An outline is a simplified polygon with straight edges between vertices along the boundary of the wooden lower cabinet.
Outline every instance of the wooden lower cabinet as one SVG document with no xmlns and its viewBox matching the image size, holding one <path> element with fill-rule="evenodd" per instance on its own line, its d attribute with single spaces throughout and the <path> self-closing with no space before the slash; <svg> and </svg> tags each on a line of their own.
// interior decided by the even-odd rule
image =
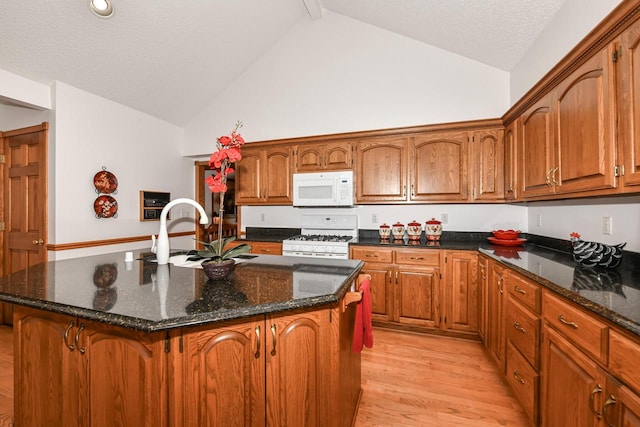
<svg viewBox="0 0 640 427">
<path fill-rule="evenodd" d="M 605 396 L 605 400 L 602 407 L 602 419 L 605 426 L 640 426 L 640 395 L 611 377 L 608 376 Z"/>
<path fill-rule="evenodd" d="M 488 283 L 487 302 L 488 308 L 487 331 L 485 345 L 496 362 L 500 372 L 505 373 L 506 333 L 504 321 L 505 315 L 505 282 L 507 269 L 494 261 L 490 261 L 488 272 Z"/>
<path fill-rule="evenodd" d="M 182 352 L 173 354 L 172 365 L 176 392 L 182 398 L 171 401 L 172 425 L 179 426 L 193 425 L 212 426 L 350 426 L 355 415 L 360 389 L 360 373 L 359 354 L 351 353 L 353 319 L 356 307 L 350 307 L 345 313 L 337 308 L 328 308 L 312 312 L 298 312 L 289 315 L 258 317 L 228 323 L 214 329 L 203 326 L 185 329 L 173 337 L 173 341 L 182 341 Z"/>
<path fill-rule="evenodd" d="M 605 375 L 598 365 L 559 333 L 547 326 L 544 330 L 544 336 L 542 350 L 542 366 L 541 415 L 542 426 L 549 427 L 582 426 L 580 427 L 598 426 L 604 399 Z"/>
<path fill-rule="evenodd" d="M 371 275 L 372 319 L 379 325 L 395 327 L 411 330 L 445 332 L 452 335 L 477 337 L 478 327 L 478 256 L 476 251 L 445 251 L 434 249 L 385 248 L 361 246 L 351 246 L 350 255 L 351 259 L 359 259 L 365 262 L 362 273 Z"/>
<path fill-rule="evenodd" d="M 14 319 L 15 389 L 15 426 L 150 426 L 167 426 L 167 397 L 166 360 L 164 334 L 156 333 L 147 334 L 48 312 L 16 306 Z"/>
<path fill-rule="evenodd" d="M 489 259 L 481 254 L 478 258 L 478 268 L 479 272 L 478 281 L 478 311 L 479 315 L 478 324 L 478 334 L 482 342 L 487 343 L 488 319 L 489 315 L 488 308 L 488 279 Z"/>
<path fill-rule="evenodd" d="M 249 253 L 253 254 L 274 255 L 282 255 L 282 242 L 268 242 L 260 241 L 240 240 L 236 240 L 229 243 L 228 246 L 230 248 L 244 243 L 250 245 L 251 249 Z"/>
</svg>

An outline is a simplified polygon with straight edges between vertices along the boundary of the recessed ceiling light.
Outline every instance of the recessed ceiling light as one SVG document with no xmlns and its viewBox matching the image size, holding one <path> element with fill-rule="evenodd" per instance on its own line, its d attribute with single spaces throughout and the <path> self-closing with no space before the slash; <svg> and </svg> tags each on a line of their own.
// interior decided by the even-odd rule
<svg viewBox="0 0 640 427">
<path fill-rule="evenodd" d="M 92 12 L 96 15 L 102 18 L 108 18 L 112 16 L 114 12 L 114 9 L 112 5 L 109 0 L 90 0 L 89 5 Z"/>
</svg>

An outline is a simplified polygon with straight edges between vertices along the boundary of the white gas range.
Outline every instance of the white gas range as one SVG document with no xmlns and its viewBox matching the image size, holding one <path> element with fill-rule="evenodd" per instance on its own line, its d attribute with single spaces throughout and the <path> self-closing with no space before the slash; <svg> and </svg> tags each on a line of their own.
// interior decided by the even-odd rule
<svg viewBox="0 0 640 427">
<path fill-rule="evenodd" d="M 339 259 L 349 259 L 349 243 L 356 242 L 358 238 L 357 215 L 341 215 L 303 214 L 301 218 L 301 234 L 284 240 L 282 248 L 282 255 L 287 256 L 310 257 L 321 257 Z"/>
</svg>

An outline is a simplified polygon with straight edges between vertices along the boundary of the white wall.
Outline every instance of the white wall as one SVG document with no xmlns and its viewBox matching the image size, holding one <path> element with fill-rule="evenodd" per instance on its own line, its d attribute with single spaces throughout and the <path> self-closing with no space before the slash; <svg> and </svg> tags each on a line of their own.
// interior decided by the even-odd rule
<svg viewBox="0 0 640 427">
<path fill-rule="evenodd" d="M 50 243 L 58 244 L 146 235 L 158 232 L 159 222 L 140 222 L 139 194 L 141 190 L 170 192 L 172 200 L 179 197 L 194 197 L 194 161 L 181 157 L 180 146 L 183 131 L 174 125 L 60 82 L 55 83 L 55 133 L 52 137 L 52 154 L 56 169 L 50 173 L 50 193 L 53 199 L 48 209 L 55 214 L 55 220 L 50 225 Z M 118 178 L 117 194 L 112 196 L 118 201 L 118 218 L 97 219 L 92 205 L 98 195 L 93 185 L 93 176 L 104 167 Z M 50 252 L 50 260 L 119 250 L 150 247 L 150 241 L 136 244 L 98 247 L 87 249 Z M 185 205 L 175 207 L 172 211 L 173 220 L 169 221 L 169 232 L 194 230 L 195 208 Z M 193 237 L 171 243 L 177 247 L 193 247 Z"/>
<path fill-rule="evenodd" d="M 568 240 L 570 232 L 578 232 L 585 241 L 596 241 L 608 244 L 627 242 L 625 250 L 636 252 L 640 252 L 640 195 L 631 196 L 610 198 L 600 198 L 530 203 L 528 207 L 528 229 L 530 233 Z M 603 220 L 605 216 L 612 218 L 612 235 L 603 234 Z M 542 224 L 538 227 L 538 218 L 540 214 Z"/>
<path fill-rule="evenodd" d="M 362 205 L 351 208 L 336 208 L 328 209 L 296 208 L 285 206 L 275 207 L 243 206 L 241 215 L 243 227 L 264 227 L 299 228 L 301 216 L 305 214 L 325 213 L 354 214 L 358 215 L 358 228 L 375 230 L 383 223 L 390 225 L 398 221 L 406 225 L 414 220 L 423 224 L 431 218 L 442 219 L 442 214 L 447 214 L 448 222 L 442 226 L 445 231 L 484 231 L 488 232 L 497 229 L 517 229 L 527 232 L 527 209 L 522 205 L 498 205 L 480 204 L 476 205 L 452 204 L 435 204 L 433 205 Z M 377 222 L 373 223 L 373 215 L 377 216 Z"/>
<path fill-rule="evenodd" d="M 40 83 L 31 80 L 7 71 L 0 69 L 0 99 L 6 101 L 33 108 L 43 110 L 51 110 L 51 91 L 49 87 Z"/>
<path fill-rule="evenodd" d="M 0 104 L 0 131 L 7 131 L 37 125 L 43 122 L 49 122 L 51 127 L 53 113 L 48 110 L 38 110 L 26 107 L 12 105 Z"/>
<path fill-rule="evenodd" d="M 546 74 L 592 30 L 603 20 L 605 16 L 622 2 L 618 0 L 566 0 L 557 14 L 537 38 L 524 56 L 510 73 L 510 90 L 511 104 L 512 106 Z"/>
<path fill-rule="evenodd" d="M 243 134 L 248 141 L 264 140 L 466 120 L 500 117 L 509 107 L 509 78 L 508 73 L 340 15 L 326 11 L 320 20 L 303 20 L 185 127 L 183 155 L 200 156 L 211 152 L 216 137 L 229 131 L 238 119 L 244 122 Z"/>
</svg>

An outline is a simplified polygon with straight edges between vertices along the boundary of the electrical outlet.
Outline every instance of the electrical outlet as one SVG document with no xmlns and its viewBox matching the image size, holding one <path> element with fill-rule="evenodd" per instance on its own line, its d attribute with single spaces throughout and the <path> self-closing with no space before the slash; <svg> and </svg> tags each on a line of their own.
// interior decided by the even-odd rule
<svg viewBox="0 0 640 427">
<path fill-rule="evenodd" d="M 377 224 L 378 222 L 378 218 L 376 213 L 373 213 L 371 217 L 371 220 L 372 224 Z"/>
<path fill-rule="evenodd" d="M 265 213 L 261 213 L 260 216 L 260 221 L 264 223 L 265 221 Z"/>
<path fill-rule="evenodd" d="M 447 213 L 443 213 L 442 215 L 441 213 L 441 223 L 443 224 L 447 224 L 448 222 L 448 215 Z"/>
<path fill-rule="evenodd" d="M 541 214 L 537 214 L 537 227 L 541 227 L 542 225 L 542 216 Z"/>
<path fill-rule="evenodd" d="M 605 216 L 607 217 L 603 217 L 603 234 L 607 235 L 611 235 L 612 233 L 612 217 L 611 217 Z"/>
</svg>

